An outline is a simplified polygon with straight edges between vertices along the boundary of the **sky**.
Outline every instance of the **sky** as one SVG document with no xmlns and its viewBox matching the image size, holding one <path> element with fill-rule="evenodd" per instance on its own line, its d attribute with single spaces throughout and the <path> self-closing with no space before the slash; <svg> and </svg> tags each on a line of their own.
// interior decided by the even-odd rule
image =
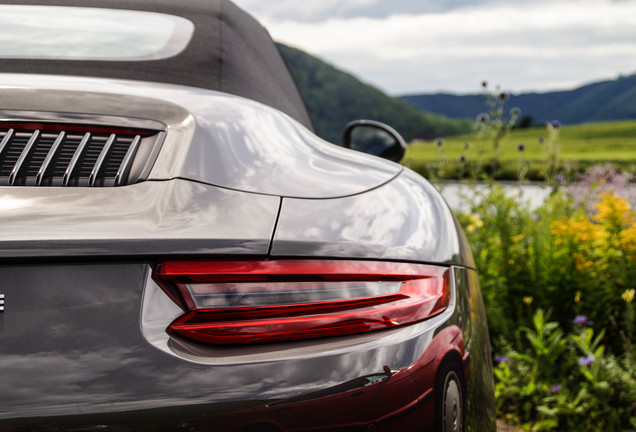
<svg viewBox="0 0 636 432">
<path fill-rule="evenodd" d="M 636 73 L 636 0 L 293 0 L 233 0 L 241 7 L 257 18 L 268 30 L 275 40 L 301 49 L 324 60 L 391 95 L 443 92 L 462 94 L 480 92 L 482 80 L 513 93 L 572 89 L 584 84 Z"/>
</svg>

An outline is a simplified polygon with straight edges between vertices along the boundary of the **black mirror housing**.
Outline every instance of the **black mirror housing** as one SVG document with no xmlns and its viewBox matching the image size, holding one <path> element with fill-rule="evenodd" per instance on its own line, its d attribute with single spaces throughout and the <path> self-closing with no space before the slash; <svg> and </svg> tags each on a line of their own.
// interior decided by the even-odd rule
<svg viewBox="0 0 636 432">
<path fill-rule="evenodd" d="M 406 150 L 406 143 L 399 133 L 389 126 L 383 123 L 371 120 L 355 120 L 346 125 L 342 137 L 341 144 L 343 147 L 363 152 L 397 162 L 403 158 Z"/>
</svg>

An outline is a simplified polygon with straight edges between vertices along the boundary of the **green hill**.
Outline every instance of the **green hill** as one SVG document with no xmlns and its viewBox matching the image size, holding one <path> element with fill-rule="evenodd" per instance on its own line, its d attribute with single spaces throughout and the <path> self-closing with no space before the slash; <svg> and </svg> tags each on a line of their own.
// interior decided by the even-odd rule
<svg viewBox="0 0 636 432">
<path fill-rule="evenodd" d="M 404 101 L 394 98 L 346 73 L 302 51 L 282 44 L 277 44 L 293 75 L 304 99 L 318 135 L 330 142 L 339 143 L 342 131 L 348 122 L 358 119 L 370 119 L 380 121 L 390 125 L 403 135 L 407 141 L 417 138 L 430 139 L 439 136 L 448 136 L 469 132 L 473 122 L 452 120 L 443 116 L 422 112 Z"/>
<path fill-rule="evenodd" d="M 612 80 L 599 82 L 583 86 L 573 90 L 538 93 L 532 93 L 512 94 L 506 104 L 507 107 L 519 107 L 524 115 L 531 116 L 533 124 L 541 124 L 556 119 L 565 124 L 576 124 L 601 121 L 630 120 L 636 119 L 636 74 Z M 477 114 L 485 109 L 485 97 L 479 94 L 467 95 L 440 94 L 405 95 L 402 99 L 423 111 L 436 113 L 457 119 L 474 119 Z"/>
</svg>

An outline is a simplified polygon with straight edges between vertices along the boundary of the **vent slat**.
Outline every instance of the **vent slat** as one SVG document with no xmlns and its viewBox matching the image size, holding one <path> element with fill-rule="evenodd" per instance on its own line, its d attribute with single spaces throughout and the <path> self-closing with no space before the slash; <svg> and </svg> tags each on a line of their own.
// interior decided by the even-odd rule
<svg viewBox="0 0 636 432">
<path fill-rule="evenodd" d="M 10 141 L 14 133 L 14 129 L 9 129 L 5 134 L 1 142 L 0 143 L 0 155 L 2 155 L 3 151 Z"/>
<path fill-rule="evenodd" d="M 97 160 L 89 177 L 89 186 L 94 186 L 96 180 L 99 173 L 101 167 L 110 149 L 116 138 L 116 134 L 111 134 L 105 144 Z"/>
<path fill-rule="evenodd" d="M 56 160 L 55 160 L 53 176 L 55 179 L 59 180 L 58 185 L 61 185 L 61 181 L 72 158 L 81 141 L 82 136 L 67 134 L 67 135 L 60 149 Z"/>
<path fill-rule="evenodd" d="M 6 145 L 1 155 L 0 172 L 0 176 L 4 178 L 8 184 L 9 177 L 13 171 L 16 164 L 29 140 L 33 134 L 32 132 L 28 133 L 18 132 L 16 131 Z"/>
<path fill-rule="evenodd" d="M 141 136 L 137 135 L 134 139 L 127 152 L 122 162 L 115 178 L 115 186 L 119 186 L 128 175 L 132 166 L 132 162 L 138 147 L 141 140 Z"/>
<path fill-rule="evenodd" d="M 62 186 L 67 186 L 70 180 L 76 165 L 79 160 L 86 145 L 89 142 L 91 134 L 88 131 L 83 137 L 80 143 L 72 157 L 67 167 L 64 175 L 62 181 Z"/>
<path fill-rule="evenodd" d="M 18 175 L 23 164 L 27 157 L 30 153 L 32 148 L 37 141 L 41 133 L 37 130 L 32 133 L 32 134 L 29 140 L 23 149 L 14 166 L 12 171 L 9 176 L 9 181 L 8 183 L 11 187 L 15 182 L 16 178 Z"/>
<path fill-rule="evenodd" d="M 25 181 L 32 181 L 28 178 L 32 177 L 35 178 L 45 160 L 47 155 L 55 140 L 58 134 L 41 133 L 36 144 L 30 153 L 28 159 L 24 162 L 25 166 L 23 171 L 20 175 L 21 178 L 20 183 L 15 184 L 21 184 Z"/>
<path fill-rule="evenodd" d="M 45 175 L 49 167 L 59 148 L 61 144 L 65 138 L 65 132 L 61 131 L 53 144 L 39 170 L 36 176 L 36 185 L 40 186 Z"/>
</svg>

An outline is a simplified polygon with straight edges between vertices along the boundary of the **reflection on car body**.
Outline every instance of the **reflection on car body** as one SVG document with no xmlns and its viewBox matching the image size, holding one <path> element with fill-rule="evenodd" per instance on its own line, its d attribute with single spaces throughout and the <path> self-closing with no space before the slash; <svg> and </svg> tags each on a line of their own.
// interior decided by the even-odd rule
<svg viewBox="0 0 636 432">
<path fill-rule="evenodd" d="M 22 0 L 19 5 L 0 1 L 0 247 L 0 292 L 5 304 L 0 316 L 0 429 L 5 430 L 78 430 L 351 431 L 494 430 L 494 404 L 489 342 L 481 295 L 469 247 L 447 204 L 427 181 L 399 164 L 321 141 L 315 134 L 301 97 L 275 45 L 257 22 L 227 0 L 148 1 L 96 0 L 80 7 L 73 0 Z M 398 161 L 405 144 L 394 129 L 376 122 L 359 121 L 348 126 L 341 145 Z"/>
</svg>

